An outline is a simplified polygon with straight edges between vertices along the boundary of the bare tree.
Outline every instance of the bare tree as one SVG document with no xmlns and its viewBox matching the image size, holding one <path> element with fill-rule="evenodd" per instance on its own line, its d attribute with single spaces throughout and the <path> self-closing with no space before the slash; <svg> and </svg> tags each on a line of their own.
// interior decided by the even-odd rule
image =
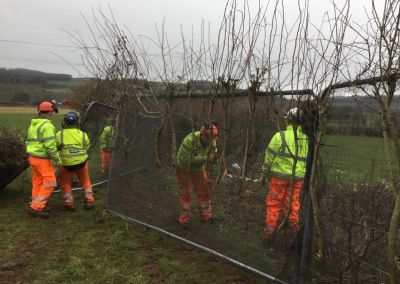
<svg viewBox="0 0 400 284">
<path fill-rule="evenodd" d="M 399 140 L 396 121 L 393 116 L 393 111 L 391 105 L 398 89 L 398 81 L 400 77 L 400 5 L 399 1 L 391 0 L 385 0 L 383 8 L 381 12 L 372 0 L 372 11 L 367 13 L 369 21 L 367 26 L 362 26 L 353 24 L 353 29 L 359 35 L 360 43 L 355 47 L 360 55 L 357 63 L 359 68 L 357 76 L 358 80 L 364 79 L 361 89 L 366 95 L 373 98 L 377 101 L 379 108 L 387 169 L 390 185 L 395 200 L 390 223 L 388 239 L 388 267 L 390 283 L 399 283 L 398 273 L 396 265 L 398 246 L 398 239 L 400 211 L 400 185 L 398 177 L 400 170 L 400 142 Z"/>
</svg>

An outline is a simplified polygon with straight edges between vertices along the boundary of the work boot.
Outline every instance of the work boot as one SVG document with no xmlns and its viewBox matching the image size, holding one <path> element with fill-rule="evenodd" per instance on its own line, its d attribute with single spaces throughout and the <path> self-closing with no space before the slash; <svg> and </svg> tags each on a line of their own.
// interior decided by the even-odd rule
<svg viewBox="0 0 400 284">
<path fill-rule="evenodd" d="M 192 227 L 190 223 L 188 222 L 186 223 L 180 223 L 182 230 L 189 231 L 193 228 Z"/>
<path fill-rule="evenodd" d="M 89 210 L 94 208 L 94 207 L 93 203 L 91 203 L 85 202 L 85 206 L 84 204 L 85 208 L 85 209 Z"/>
<path fill-rule="evenodd" d="M 28 209 L 28 213 L 34 217 L 37 217 L 38 216 L 44 219 L 46 219 L 50 217 L 50 213 L 46 210 L 35 210 L 30 207 Z"/>
<path fill-rule="evenodd" d="M 64 210 L 67 211 L 75 211 L 75 207 L 71 205 L 65 205 L 64 203 Z"/>
<path fill-rule="evenodd" d="M 203 219 L 203 218 L 201 219 L 202 223 L 207 224 L 213 224 L 218 222 L 219 220 L 219 219 L 215 217 L 212 217 L 208 219 Z"/>
</svg>

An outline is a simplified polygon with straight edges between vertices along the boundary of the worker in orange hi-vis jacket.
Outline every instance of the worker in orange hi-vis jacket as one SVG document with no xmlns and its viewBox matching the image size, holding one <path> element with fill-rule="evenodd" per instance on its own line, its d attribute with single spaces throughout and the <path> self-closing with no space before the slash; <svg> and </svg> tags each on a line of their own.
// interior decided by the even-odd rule
<svg viewBox="0 0 400 284">
<path fill-rule="evenodd" d="M 212 219 L 212 215 L 208 177 L 204 167 L 208 159 L 210 161 L 214 161 L 218 160 L 220 156 L 220 152 L 217 150 L 216 143 L 218 131 L 216 125 L 205 125 L 198 131 L 191 133 L 185 137 L 177 153 L 176 166 L 177 181 L 180 198 L 180 203 L 181 207 L 180 214 L 178 219 L 181 224 L 186 224 L 190 222 L 191 204 L 191 198 L 192 186 L 193 186 L 198 196 L 199 206 L 202 221 L 209 221 Z"/>
<path fill-rule="evenodd" d="M 262 185 L 266 187 L 266 177 L 269 177 L 269 190 L 266 199 L 265 227 L 262 236 L 265 240 L 270 240 L 276 231 L 280 214 L 288 217 L 288 223 L 291 230 L 296 233 L 299 231 L 300 225 L 299 215 L 300 203 L 300 194 L 303 186 L 303 182 L 306 171 L 306 162 L 308 151 L 308 138 L 301 128 L 300 123 L 302 120 L 302 112 L 297 107 L 289 110 L 286 116 L 288 123 L 286 130 L 275 133 L 270 142 L 265 152 L 264 162 L 262 166 Z"/>
<path fill-rule="evenodd" d="M 39 216 L 43 218 L 48 218 L 50 215 L 48 208 L 46 208 L 46 204 L 54 189 L 57 185 L 54 166 L 61 166 L 61 161 L 57 151 L 55 131 L 55 128 L 51 120 L 54 112 L 58 114 L 58 110 L 56 106 L 49 102 L 45 101 L 38 106 L 38 117 L 31 120 L 31 124 L 28 129 L 26 144 L 26 153 L 28 157 L 28 162 L 32 170 L 32 201 L 29 208 L 29 213 L 34 216 Z"/>
<path fill-rule="evenodd" d="M 112 156 L 111 153 L 114 141 L 116 119 L 113 117 L 108 118 L 109 125 L 105 126 L 99 140 L 100 141 L 101 159 L 102 163 L 101 166 L 101 170 L 103 175 L 108 175 L 109 169 L 110 164 Z"/>
<path fill-rule="evenodd" d="M 57 148 L 58 148 L 62 162 L 62 166 L 60 172 L 60 183 L 63 194 L 65 210 L 74 210 L 74 201 L 72 192 L 71 181 L 74 175 L 77 176 L 79 183 L 83 190 L 85 207 L 87 209 L 92 209 L 94 201 L 92 186 L 89 176 L 88 159 L 88 151 L 90 146 L 90 142 L 87 134 L 80 130 L 78 115 L 74 112 L 70 112 L 65 114 L 62 126 L 64 128 L 56 134 Z"/>
</svg>

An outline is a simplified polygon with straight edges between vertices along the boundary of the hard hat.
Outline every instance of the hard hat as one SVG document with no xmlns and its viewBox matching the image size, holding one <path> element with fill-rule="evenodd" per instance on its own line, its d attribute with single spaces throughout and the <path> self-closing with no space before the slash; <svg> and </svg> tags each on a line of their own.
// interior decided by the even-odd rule
<svg viewBox="0 0 400 284">
<path fill-rule="evenodd" d="M 302 112 L 299 108 L 295 107 L 296 108 L 291 108 L 287 113 L 285 117 L 287 119 L 291 121 L 295 121 L 300 122 L 300 121 L 302 117 Z"/>
<path fill-rule="evenodd" d="M 38 112 L 44 113 L 49 112 L 55 111 L 53 112 L 58 113 L 58 109 L 55 105 L 50 102 L 46 101 L 45 101 L 41 103 L 40 104 L 38 107 Z"/>
<path fill-rule="evenodd" d="M 210 128 L 207 123 L 200 129 L 200 133 L 202 134 L 206 134 L 212 137 L 213 140 L 216 140 L 218 134 L 218 130 L 216 126 L 217 125 L 212 124 Z"/>
<path fill-rule="evenodd" d="M 65 114 L 63 121 L 64 122 L 66 126 L 79 125 L 79 119 L 78 115 L 74 112 L 67 112 L 69 113 Z"/>
</svg>

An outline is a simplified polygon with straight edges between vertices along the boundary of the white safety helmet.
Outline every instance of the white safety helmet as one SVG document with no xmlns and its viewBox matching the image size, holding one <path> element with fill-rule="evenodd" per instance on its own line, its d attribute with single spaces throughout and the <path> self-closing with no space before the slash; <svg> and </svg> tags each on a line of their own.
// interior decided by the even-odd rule
<svg viewBox="0 0 400 284">
<path fill-rule="evenodd" d="M 299 108 L 295 107 L 293 108 L 291 108 L 287 113 L 285 117 L 288 121 L 295 122 L 301 122 L 302 118 L 303 115 L 301 110 Z"/>
</svg>

